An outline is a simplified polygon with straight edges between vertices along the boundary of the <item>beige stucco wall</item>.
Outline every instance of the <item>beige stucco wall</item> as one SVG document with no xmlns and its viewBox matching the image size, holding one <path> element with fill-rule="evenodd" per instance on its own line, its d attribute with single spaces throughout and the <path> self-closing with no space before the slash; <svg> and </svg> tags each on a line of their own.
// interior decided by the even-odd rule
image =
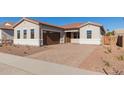
<svg viewBox="0 0 124 93">
<path fill-rule="evenodd" d="M 30 39 L 30 31 L 31 29 L 35 29 L 36 30 L 34 31 L 38 33 L 35 33 L 35 39 L 39 39 L 39 32 L 40 26 L 36 24 L 26 21 L 23 21 L 23 22 L 19 24 L 19 25 L 14 28 L 14 39 L 17 39 L 17 30 L 20 30 L 21 31 L 20 35 L 21 33 L 21 37 L 19 38 L 23 39 L 23 30 L 27 29 L 25 30 L 27 30 L 27 39 Z"/>
<path fill-rule="evenodd" d="M 89 25 L 84 26 L 80 28 L 80 44 L 100 44 L 101 43 L 101 39 L 102 35 L 101 36 L 101 31 L 100 27 L 92 25 L 89 24 Z M 87 39 L 87 30 L 92 30 L 92 38 L 91 39 Z"/>
<path fill-rule="evenodd" d="M 80 39 L 87 39 L 87 30 L 92 30 L 92 39 L 97 39 L 101 38 L 100 29 L 100 27 L 91 25 L 87 25 L 85 26 L 80 28 Z"/>
<path fill-rule="evenodd" d="M 39 32 L 40 30 L 40 26 L 39 25 L 26 21 L 24 21 L 22 22 L 14 28 L 14 44 L 26 45 L 30 45 L 39 46 L 40 44 L 39 36 L 40 36 Z M 31 39 L 30 36 L 31 35 L 30 32 L 31 29 L 34 29 L 35 30 L 34 39 Z M 25 40 L 23 37 L 23 30 L 27 30 L 27 37 Z M 17 30 L 20 30 L 20 37 L 21 35 L 20 39 L 17 39 Z"/>
</svg>

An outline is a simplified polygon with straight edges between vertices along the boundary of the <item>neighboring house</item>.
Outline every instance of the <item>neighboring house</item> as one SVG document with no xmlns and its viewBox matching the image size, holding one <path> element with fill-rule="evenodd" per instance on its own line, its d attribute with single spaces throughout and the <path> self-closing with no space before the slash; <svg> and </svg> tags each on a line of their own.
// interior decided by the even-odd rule
<svg viewBox="0 0 124 93">
<path fill-rule="evenodd" d="M 61 26 L 57 26 L 42 22 L 41 22 L 27 18 L 22 18 L 18 23 L 13 26 L 14 28 L 14 44 L 23 45 L 31 45 L 36 46 L 47 45 L 63 43 L 71 43 L 88 44 L 97 44 L 97 45 L 101 44 L 101 39 L 103 34 L 104 36 L 105 32 L 105 31 L 102 25 L 95 23 L 90 22 L 84 23 L 77 23 Z"/>
<path fill-rule="evenodd" d="M 14 23 L 6 22 L 5 23 L 1 23 L 0 26 L 0 43 L 1 45 L 2 41 L 8 41 L 8 40 L 12 41 L 13 39 L 14 34 L 14 30 L 13 27 Z"/>
<path fill-rule="evenodd" d="M 118 30 L 114 30 L 114 34 L 117 41 L 116 40 L 116 45 L 121 46 L 119 47 L 124 47 L 124 29 L 116 29 Z"/>
<path fill-rule="evenodd" d="M 124 36 L 124 29 L 118 29 L 114 30 L 114 35 L 117 36 Z"/>
</svg>

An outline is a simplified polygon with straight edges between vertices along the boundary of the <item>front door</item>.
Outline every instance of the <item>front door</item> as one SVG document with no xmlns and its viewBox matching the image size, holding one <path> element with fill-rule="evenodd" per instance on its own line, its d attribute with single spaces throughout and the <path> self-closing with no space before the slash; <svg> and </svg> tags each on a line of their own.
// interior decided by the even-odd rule
<svg viewBox="0 0 124 93">
<path fill-rule="evenodd" d="M 72 42 L 71 41 L 71 32 L 66 32 L 65 42 L 68 43 Z"/>
</svg>

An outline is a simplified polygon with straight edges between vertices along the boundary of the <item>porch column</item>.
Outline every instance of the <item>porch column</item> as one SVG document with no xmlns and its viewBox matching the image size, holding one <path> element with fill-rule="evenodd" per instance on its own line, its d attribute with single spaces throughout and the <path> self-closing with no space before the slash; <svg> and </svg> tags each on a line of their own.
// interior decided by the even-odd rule
<svg viewBox="0 0 124 93">
<path fill-rule="evenodd" d="M 2 43 L 2 30 L 0 30 L 0 43 Z"/>
<path fill-rule="evenodd" d="M 73 32 L 69 32 L 71 33 L 71 39 L 75 38 L 74 37 Z"/>
<path fill-rule="evenodd" d="M 65 32 L 63 31 L 64 32 L 60 32 L 60 44 L 66 43 L 65 42 Z"/>
<path fill-rule="evenodd" d="M 40 45 L 43 45 L 43 31 L 44 30 L 40 29 Z"/>
</svg>

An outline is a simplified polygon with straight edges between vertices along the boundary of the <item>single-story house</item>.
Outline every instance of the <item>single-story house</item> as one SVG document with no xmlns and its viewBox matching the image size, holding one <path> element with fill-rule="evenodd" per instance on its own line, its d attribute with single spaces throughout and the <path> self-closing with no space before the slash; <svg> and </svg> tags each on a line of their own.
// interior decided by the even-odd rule
<svg viewBox="0 0 124 93">
<path fill-rule="evenodd" d="M 14 31 L 13 27 L 14 23 L 10 22 L 4 22 L 6 23 L 1 23 L 0 26 L 0 44 L 2 44 L 2 41 L 9 41 L 7 40 L 12 41 L 14 36 Z"/>
<path fill-rule="evenodd" d="M 41 22 L 34 20 L 33 20 L 29 18 L 22 18 L 20 21 L 13 26 L 14 30 L 14 44 L 23 45 L 29 45 L 36 46 L 47 45 L 63 43 L 71 43 L 88 44 L 97 44 L 97 45 L 101 44 L 101 40 L 103 35 L 105 34 L 105 30 L 103 26 L 103 25 L 96 23 L 91 22 L 81 23 L 75 23 L 62 26 L 58 26 L 49 24 L 47 23 Z"/>
</svg>

